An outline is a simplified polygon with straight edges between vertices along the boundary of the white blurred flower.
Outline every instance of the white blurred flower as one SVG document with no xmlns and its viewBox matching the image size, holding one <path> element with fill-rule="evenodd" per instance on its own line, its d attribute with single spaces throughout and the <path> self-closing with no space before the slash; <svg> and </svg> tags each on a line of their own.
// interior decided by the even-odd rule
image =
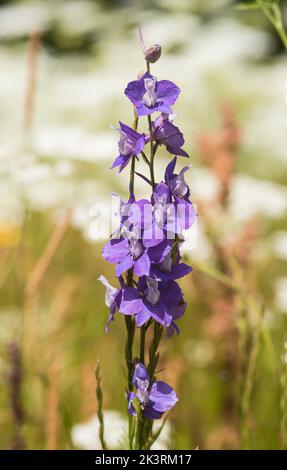
<svg viewBox="0 0 287 470">
<path fill-rule="evenodd" d="M 285 231 L 278 231 L 280 232 L 276 232 L 272 238 L 272 247 L 275 254 L 280 258 L 284 260 L 287 260 L 287 232 Z"/>
<path fill-rule="evenodd" d="M 32 184 L 36 182 L 42 181 L 48 177 L 50 177 L 52 173 L 51 167 L 46 164 L 38 164 L 34 163 L 34 164 L 22 167 L 14 171 L 13 177 L 15 182 L 25 184 Z"/>
<path fill-rule="evenodd" d="M 84 450 L 92 450 L 101 449 L 101 444 L 99 438 L 99 422 L 97 416 L 93 416 L 90 420 L 84 423 L 75 425 L 72 430 L 71 435 L 73 444 L 77 447 Z M 104 411 L 105 432 L 105 436 L 108 448 L 113 449 L 117 449 L 121 448 L 121 442 L 127 432 L 127 421 L 119 412 L 111 410 Z"/>
<path fill-rule="evenodd" d="M 108 410 L 104 412 L 105 438 L 108 448 L 112 450 L 121 449 L 127 437 L 128 429 L 128 421 L 122 414 L 114 410 Z M 99 438 L 99 423 L 98 418 L 95 414 L 91 419 L 84 423 L 78 424 L 73 427 L 71 434 L 72 441 L 76 448 L 86 450 L 94 450 L 101 449 L 101 444 Z M 167 421 L 158 439 L 151 448 L 154 450 L 164 450 L 168 449 L 170 445 L 171 426 Z M 162 421 L 155 420 L 155 430 L 161 425 Z"/>
<path fill-rule="evenodd" d="M 92 134 L 88 133 L 85 129 L 79 126 L 63 126 L 61 127 L 50 127 L 40 128 L 34 137 L 34 149 L 36 153 L 59 159 L 60 157 L 85 161 L 97 162 L 105 160 L 109 160 L 111 161 L 115 151 L 115 144 L 112 132 L 105 132 Z"/>
<path fill-rule="evenodd" d="M 287 209 L 287 191 L 284 187 L 272 182 L 264 180 L 260 180 L 250 177 L 240 175 L 235 178 L 232 188 L 230 198 L 230 210 L 235 220 L 240 221 L 247 219 L 257 214 L 265 217 L 276 218 L 284 216 Z"/>
<path fill-rule="evenodd" d="M 287 313 L 287 277 L 282 277 L 277 280 L 275 286 L 275 301 L 277 308 L 281 311 L 285 313 Z"/>
<path fill-rule="evenodd" d="M 20 37 L 24 35 L 27 35 L 35 31 L 41 31 L 47 28 L 50 17 L 48 5 L 43 2 L 34 3 L 32 2 L 29 4 L 20 4 L 1 7 L 0 12 L 0 38 Z"/>
<path fill-rule="evenodd" d="M 217 179 L 211 171 L 205 169 L 197 168 L 192 168 L 188 173 L 187 171 L 185 178 L 187 182 L 190 186 L 194 200 L 198 200 L 211 201 L 215 199 L 218 193 L 219 189 L 219 184 Z"/>
</svg>

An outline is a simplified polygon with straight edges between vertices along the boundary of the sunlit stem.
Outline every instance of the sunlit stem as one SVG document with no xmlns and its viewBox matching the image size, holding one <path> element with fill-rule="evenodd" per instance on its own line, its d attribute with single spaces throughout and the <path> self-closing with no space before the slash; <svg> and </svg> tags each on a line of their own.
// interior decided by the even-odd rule
<svg viewBox="0 0 287 470">
<path fill-rule="evenodd" d="M 140 345 L 140 360 L 144 365 L 145 359 L 145 338 L 146 328 L 143 326 L 141 329 L 141 335 L 140 340 L 141 338 Z"/>
<path fill-rule="evenodd" d="M 135 330 L 135 323 L 134 319 L 130 316 L 126 315 L 125 320 L 127 335 L 125 350 L 125 357 L 128 376 L 128 384 L 127 391 L 132 391 L 133 387 L 132 381 L 133 369 L 133 346 Z M 133 154 L 132 158 L 130 170 L 130 177 L 129 186 L 130 198 L 134 198 L 134 188 L 135 166 L 135 157 Z M 134 426 L 132 416 L 129 415 L 129 446 L 132 451 L 133 447 L 133 438 L 134 434 L 133 430 Z M 127 282 L 128 286 L 133 286 L 133 271 L 129 270 L 127 274 Z M 138 124 L 138 118 L 135 112 L 134 124 L 133 127 L 136 131 Z"/>
<path fill-rule="evenodd" d="M 257 3 L 260 8 L 265 15 L 273 25 L 277 32 L 285 48 L 287 49 L 287 35 L 284 24 L 283 19 L 282 13 L 280 8 L 279 5 L 275 4 L 267 4 L 262 0 L 257 0 Z"/>
</svg>

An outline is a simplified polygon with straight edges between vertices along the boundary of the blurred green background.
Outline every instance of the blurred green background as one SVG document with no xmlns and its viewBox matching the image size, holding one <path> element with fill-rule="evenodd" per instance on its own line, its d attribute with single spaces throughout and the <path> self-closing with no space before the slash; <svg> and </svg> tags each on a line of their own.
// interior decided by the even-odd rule
<svg viewBox="0 0 287 470">
<path fill-rule="evenodd" d="M 193 250 L 184 255 L 194 267 L 194 272 L 181 282 L 188 305 L 187 312 L 180 322 L 181 336 L 164 340 L 161 349 L 160 377 L 174 386 L 181 399 L 170 415 L 161 448 L 190 449 L 287 448 L 287 270 L 287 157 L 286 153 L 287 107 L 287 58 L 278 37 L 261 12 L 236 10 L 237 1 L 159 0 L 142 1 L 77 0 L 76 1 L 0 1 L 0 8 L 0 436 L 0 449 L 53 449 L 98 448 L 94 369 L 97 358 L 101 361 L 107 439 L 111 447 L 125 446 L 124 432 L 126 416 L 124 361 L 125 332 L 123 318 L 118 314 L 107 335 L 104 330 L 107 316 L 103 288 L 96 279 L 103 273 L 113 285 L 114 270 L 100 257 L 104 240 L 99 239 L 98 219 L 108 214 L 96 212 L 95 203 L 109 203 L 111 191 L 127 197 L 128 171 L 120 175 L 108 169 L 117 154 L 117 134 L 109 127 L 121 120 L 131 125 L 133 117 L 132 108 L 123 93 L 124 88 L 145 66 L 136 31 L 142 25 L 146 44 L 160 43 L 163 57 L 151 68 L 156 77 L 173 80 L 182 90 L 175 108 L 177 124 L 183 132 L 193 166 L 187 177 L 193 201 L 198 205 L 199 218 Z M 156 165 L 156 175 L 161 178 L 169 157 L 160 150 Z M 137 196 L 145 195 L 143 180 L 136 180 Z M 286 2 L 280 2 L 286 15 Z"/>
</svg>

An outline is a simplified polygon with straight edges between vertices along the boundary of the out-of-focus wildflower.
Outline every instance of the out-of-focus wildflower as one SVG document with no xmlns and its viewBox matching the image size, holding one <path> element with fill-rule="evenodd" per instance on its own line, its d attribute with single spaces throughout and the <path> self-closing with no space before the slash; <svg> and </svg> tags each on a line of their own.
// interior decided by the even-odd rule
<svg viewBox="0 0 287 470">
<path fill-rule="evenodd" d="M 84 450 L 97 450 L 101 449 L 101 444 L 99 438 L 99 421 L 97 416 L 95 415 L 85 422 L 77 424 L 72 428 L 71 435 L 73 445 L 78 448 Z M 128 431 L 128 421 L 122 414 L 115 410 L 106 410 L 104 413 L 104 417 L 106 432 L 106 440 L 108 449 L 112 449 L 114 450 L 123 448 Z M 171 426 L 169 422 L 166 422 L 164 427 L 159 437 L 150 449 L 157 450 L 164 450 L 170 448 L 171 432 Z M 161 421 L 158 421 L 158 427 L 161 427 Z"/>
<path fill-rule="evenodd" d="M 72 428 L 71 435 L 72 441 L 75 446 L 81 449 L 88 450 L 101 449 L 101 443 L 99 439 L 99 421 L 97 416 L 95 416 L 85 423 L 76 425 Z M 127 420 L 118 412 L 114 410 L 106 410 L 104 413 L 105 426 L 107 430 L 106 435 L 107 446 L 111 449 L 117 449 L 121 448 L 121 440 L 123 440 L 127 431 Z"/>
<path fill-rule="evenodd" d="M 209 166 L 216 176 L 220 184 L 221 188 L 218 198 L 220 203 L 224 205 L 228 198 L 231 186 L 232 179 L 234 175 L 236 158 L 236 149 L 239 144 L 241 135 L 240 130 L 235 118 L 234 111 L 231 105 L 225 104 L 221 109 L 222 126 L 220 130 L 213 135 L 207 134 L 203 134 L 198 137 L 199 148 L 200 148 L 202 160 Z"/>
</svg>

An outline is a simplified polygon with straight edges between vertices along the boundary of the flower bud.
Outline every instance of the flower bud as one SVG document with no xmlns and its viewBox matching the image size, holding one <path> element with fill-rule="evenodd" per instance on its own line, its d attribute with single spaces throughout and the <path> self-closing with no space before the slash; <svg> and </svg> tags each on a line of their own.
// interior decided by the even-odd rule
<svg viewBox="0 0 287 470">
<path fill-rule="evenodd" d="M 159 44 L 155 44 L 147 49 L 145 52 L 145 58 L 148 63 L 154 63 L 158 61 L 161 55 L 161 47 Z"/>
</svg>

